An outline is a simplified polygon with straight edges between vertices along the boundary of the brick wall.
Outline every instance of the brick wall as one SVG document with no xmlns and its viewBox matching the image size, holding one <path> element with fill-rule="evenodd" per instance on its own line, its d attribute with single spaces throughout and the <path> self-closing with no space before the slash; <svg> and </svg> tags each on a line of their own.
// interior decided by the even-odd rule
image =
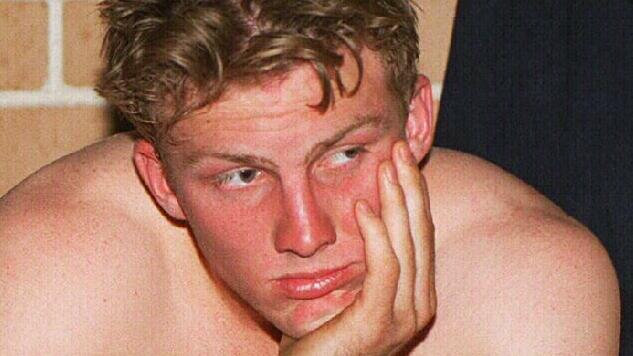
<svg viewBox="0 0 633 356">
<path fill-rule="evenodd" d="M 89 0 L 0 0 L 0 196 L 7 192 L 10 188 L 45 164 L 115 132 L 118 124 L 109 116 L 105 103 L 91 90 L 100 66 L 100 60 L 98 55 L 102 32 L 96 8 L 97 1 Z M 421 17 L 422 57 L 420 70 L 432 79 L 435 97 L 439 98 L 449 46 L 456 0 L 419 0 L 423 10 Z"/>
</svg>

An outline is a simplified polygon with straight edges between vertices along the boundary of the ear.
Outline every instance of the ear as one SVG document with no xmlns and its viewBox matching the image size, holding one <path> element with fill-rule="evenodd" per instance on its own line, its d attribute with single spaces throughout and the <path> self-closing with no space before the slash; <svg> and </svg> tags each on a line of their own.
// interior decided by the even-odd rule
<svg viewBox="0 0 633 356">
<path fill-rule="evenodd" d="M 183 212 L 174 193 L 168 185 L 165 173 L 155 147 L 151 143 L 144 139 L 140 139 L 135 143 L 133 157 L 134 162 L 138 173 L 155 200 L 163 209 L 171 217 L 178 220 L 187 220 Z"/>
<path fill-rule="evenodd" d="M 422 75 L 420 75 L 416 84 L 416 88 L 409 105 L 409 111 L 405 129 L 406 137 L 411 151 L 418 162 L 421 161 L 431 148 L 433 141 L 435 130 L 436 120 L 433 114 L 433 108 L 432 87 L 429 79 Z"/>
</svg>

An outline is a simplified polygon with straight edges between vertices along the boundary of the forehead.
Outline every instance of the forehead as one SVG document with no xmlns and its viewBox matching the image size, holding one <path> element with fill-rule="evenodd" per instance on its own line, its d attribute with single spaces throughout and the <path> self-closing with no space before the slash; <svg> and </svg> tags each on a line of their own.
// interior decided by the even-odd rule
<svg viewBox="0 0 633 356">
<path fill-rule="evenodd" d="M 193 141 L 204 132 L 214 131 L 223 133 L 232 132 L 236 135 L 247 132 L 288 130 L 290 126 L 301 126 L 307 122 L 318 120 L 321 126 L 329 121 L 333 127 L 344 125 L 346 120 L 356 120 L 360 116 L 372 115 L 386 117 L 392 116 L 390 112 L 395 101 L 388 85 L 384 68 L 377 53 L 365 49 L 361 53 L 363 67 L 362 80 L 358 91 L 352 96 L 342 97 L 334 84 L 332 85 L 334 94 L 334 104 L 323 113 L 314 107 L 321 101 L 323 93 L 317 71 L 309 64 L 301 64 L 282 74 L 262 79 L 255 84 L 231 84 L 216 101 L 173 126 L 171 135 L 183 141 Z M 346 54 L 340 72 L 343 85 L 349 89 L 354 87 L 359 77 L 358 67 L 352 56 Z"/>
<path fill-rule="evenodd" d="M 291 103 L 288 99 L 315 104 L 319 103 L 323 94 L 318 74 L 313 65 L 305 62 L 290 67 L 288 71 L 276 75 L 264 76 L 261 80 L 255 81 L 255 86 L 251 83 L 242 85 L 238 84 L 229 86 L 218 102 L 218 108 L 227 101 L 236 101 L 245 100 L 249 102 L 282 105 Z M 372 74 L 371 78 L 364 78 L 369 86 L 383 84 L 384 80 L 384 70 L 378 53 L 364 49 L 360 54 L 364 68 L 363 75 Z M 360 75 L 356 61 L 349 51 L 343 51 L 343 62 L 339 71 L 343 85 L 349 90 L 354 87 Z M 340 100 L 340 93 L 334 89 L 335 98 Z M 337 89 L 336 85 L 332 82 L 332 88 Z"/>
</svg>

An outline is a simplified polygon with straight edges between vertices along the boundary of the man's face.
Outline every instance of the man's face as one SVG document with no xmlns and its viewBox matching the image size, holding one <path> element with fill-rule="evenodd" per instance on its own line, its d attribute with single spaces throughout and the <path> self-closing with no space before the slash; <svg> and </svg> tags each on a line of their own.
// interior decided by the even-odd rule
<svg viewBox="0 0 633 356">
<path fill-rule="evenodd" d="M 392 144 L 402 136 L 403 124 L 399 107 L 388 89 L 384 71 L 375 55 L 365 53 L 363 81 L 358 92 L 347 99 L 337 96 L 334 106 L 323 114 L 308 106 L 320 102 L 322 92 L 315 71 L 308 65 L 298 66 L 281 79 L 271 80 L 260 86 L 230 87 L 220 100 L 191 118 L 178 123 L 171 132 L 183 142 L 170 148 L 166 160 L 171 186 L 199 244 L 212 269 L 242 298 L 286 334 L 298 337 L 320 326 L 353 302 L 364 281 L 364 244 L 354 216 L 354 203 L 360 199 L 366 200 L 375 211 L 379 211 L 376 171 L 379 163 L 389 158 Z M 341 71 L 350 88 L 357 77 L 356 66 L 348 60 Z"/>
</svg>

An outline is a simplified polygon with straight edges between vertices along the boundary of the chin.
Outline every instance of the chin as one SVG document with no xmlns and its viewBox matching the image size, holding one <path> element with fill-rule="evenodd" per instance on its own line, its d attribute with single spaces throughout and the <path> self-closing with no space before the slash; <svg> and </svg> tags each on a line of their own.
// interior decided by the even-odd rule
<svg viewBox="0 0 633 356">
<path fill-rule="evenodd" d="M 352 291 L 348 290 L 337 290 L 324 297 L 311 300 L 307 300 L 299 303 L 289 315 L 289 319 L 282 325 L 277 326 L 283 333 L 294 338 L 299 338 L 319 328 L 331 320 L 344 311 L 347 307 L 353 303 L 359 291 L 357 290 Z"/>
<path fill-rule="evenodd" d="M 306 334 L 315 330 L 319 328 L 329 321 L 336 317 L 338 315 L 343 311 L 342 307 L 341 310 L 333 311 L 333 312 L 313 321 L 309 323 L 305 326 L 303 334 Z"/>
</svg>

